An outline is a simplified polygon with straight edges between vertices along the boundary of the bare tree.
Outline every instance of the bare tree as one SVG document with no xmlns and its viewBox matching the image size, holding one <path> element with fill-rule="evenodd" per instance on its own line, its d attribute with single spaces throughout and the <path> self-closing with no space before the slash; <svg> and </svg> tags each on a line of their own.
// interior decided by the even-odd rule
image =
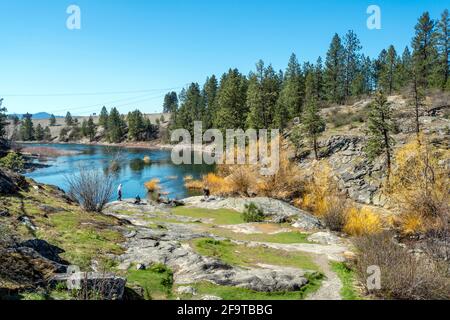
<svg viewBox="0 0 450 320">
<path fill-rule="evenodd" d="M 67 176 L 66 177 L 66 181 L 69 187 L 69 196 L 73 199 L 79 202 L 83 209 L 90 212 L 101 212 L 106 204 L 109 202 L 113 193 L 113 180 L 111 175 L 100 170 L 96 169 L 92 169 L 85 167 L 80 167 L 77 173 Z"/>
</svg>

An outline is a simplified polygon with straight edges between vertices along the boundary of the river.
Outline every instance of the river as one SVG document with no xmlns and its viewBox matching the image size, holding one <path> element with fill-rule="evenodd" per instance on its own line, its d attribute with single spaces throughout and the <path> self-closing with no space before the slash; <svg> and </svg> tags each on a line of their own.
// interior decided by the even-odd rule
<svg viewBox="0 0 450 320">
<path fill-rule="evenodd" d="M 51 158 L 44 158 L 36 161 L 47 166 L 26 174 L 26 176 L 40 183 L 55 185 L 67 191 L 68 186 L 66 180 L 68 176 L 76 172 L 80 167 L 95 168 L 106 170 L 111 167 L 112 162 L 116 164 L 113 172 L 115 188 L 121 183 L 123 187 L 123 198 L 133 198 L 137 195 L 144 199 L 149 196 L 143 184 L 152 179 L 160 179 L 161 193 L 166 193 L 169 198 L 181 199 L 194 194 L 184 187 L 184 177 L 190 175 L 197 179 L 203 175 L 213 171 L 215 167 L 206 165 L 174 165 L 171 160 L 171 152 L 167 150 L 151 150 L 139 148 L 129 148 L 72 144 L 27 144 L 26 147 L 48 147 L 55 148 L 67 154 L 62 156 Z M 143 160 L 146 155 L 150 157 L 152 163 L 146 164 Z"/>
</svg>

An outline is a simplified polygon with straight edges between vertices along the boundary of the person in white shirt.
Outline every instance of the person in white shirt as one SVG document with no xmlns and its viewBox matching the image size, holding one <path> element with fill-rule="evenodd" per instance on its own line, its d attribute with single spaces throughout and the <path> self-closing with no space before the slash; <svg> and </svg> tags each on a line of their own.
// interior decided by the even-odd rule
<svg viewBox="0 0 450 320">
<path fill-rule="evenodd" d="M 118 201 L 122 201 L 122 184 L 120 184 L 117 191 L 118 193 Z"/>
</svg>

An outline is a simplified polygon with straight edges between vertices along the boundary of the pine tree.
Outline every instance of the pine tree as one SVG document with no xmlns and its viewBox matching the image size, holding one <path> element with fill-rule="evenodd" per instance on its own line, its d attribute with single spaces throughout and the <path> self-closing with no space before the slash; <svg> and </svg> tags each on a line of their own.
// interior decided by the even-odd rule
<svg viewBox="0 0 450 320">
<path fill-rule="evenodd" d="M 28 113 L 24 115 L 23 116 L 22 123 L 20 131 L 21 139 L 24 141 L 30 141 L 34 140 L 34 128 L 32 120 L 32 115 Z"/>
<path fill-rule="evenodd" d="M 87 135 L 90 141 L 91 142 L 95 140 L 96 130 L 96 126 L 92 117 L 93 116 L 90 116 L 87 122 Z"/>
<path fill-rule="evenodd" d="M 216 115 L 214 121 L 214 127 L 221 130 L 232 129 L 232 128 L 239 129 L 245 129 L 246 125 L 246 120 L 248 112 L 248 108 L 246 103 L 247 89 L 248 88 L 247 79 L 236 69 L 230 69 L 227 73 L 222 76 L 217 96 L 216 105 Z"/>
<path fill-rule="evenodd" d="M 411 82 L 412 70 L 413 67 L 412 58 L 410 51 L 408 47 L 405 47 L 405 48 L 402 55 L 398 70 L 398 78 L 399 86 L 400 88 L 404 88 L 405 86 Z"/>
<path fill-rule="evenodd" d="M 166 113 L 170 113 L 175 112 L 178 108 L 178 98 L 177 93 L 173 91 L 165 95 L 163 106 L 163 112 Z"/>
<path fill-rule="evenodd" d="M 382 91 L 378 91 L 374 100 L 371 104 L 369 113 L 367 130 L 368 138 L 365 150 L 370 160 L 374 160 L 375 158 L 383 153 L 385 154 L 387 170 L 387 179 L 389 180 L 391 169 L 392 149 L 395 142 L 391 135 L 393 130 L 392 117 L 392 112 L 391 107 Z"/>
<path fill-rule="evenodd" d="M 38 141 L 43 141 L 44 139 L 44 130 L 41 125 L 42 124 L 38 124 L 36 127 L 35 132 L 35 140 Z"/>
<path fill-rule="evenodd" d="M 438 65 L 437 69 L 440 86 L 443 89 L 447 88 L 450 89 L 449 72 L 450 37 L 449 25 L 450 21 L 449 14 L 447 8 L 442 14 L 440 19 L 437 25 L 437 41 L 439 58 L 438 59 Z"/>
<path fill-rule="evenodd" d="M 191 84 L 186 91 L 185 96 L 181 105 L 177 112 L 176 124 L 176 128 L 180 128 L 188 130 L 193 136 L 194 132 L 194 121 L 202 121 L 203 115 L 203 105 L 202 98 L 199 85 L 196 83 L 191 83 Z"/>
<path fill-rule="evenodd" d="M 144 130 L 144 118 L 142 114 L 139 110 L 135 110 L 135 111 L 129 113 L 127 117 L 128 125 L 128 139 L 132 141 L 141 141 Z"/>
<path fill-rule="evenodd" d="M 125 126 L 124 121 L 120 114 L 116 108 L 112 108 L 108 117 L 108 121 L 107 125 L 108 131 L 108 137 L 110 142 L 114 143 L 118 143 L 122 141 L 125 133 Z"/>
<path fill-rule="evenodd" d="M 144 121 L 144 126 L 142 134 L 142 138 L 146 141 L 148 141 L 157 138 L 159 131 L 159 130 L 158 126 L 152 124 L 149 118 L 145 118 Z"/>
<path fill-rule="evenodd" d="M 416 72 L 417 79 L 421 85 L 426 89 L 432 80 L 432 73 L 436 66 L 437 57 L 436 46 L 435 22 L 430 17 L 428 12 L 426 12 L 420 17 L 415 29 L 415 35 L 412 42 L 413 54 L 413 61 Z"/>
<path fill-rule="evenodd" d="M 247 95 L 247 105 L 249 109 L 249 113 L 247 119 L 247 127 L 254 129 L 268 129 L 274 125 L 274 116 L 277 102 L 280 90 L 280 86 L 281 82 L 271 65 L 266 68 L 263 61 L 261 59 L 256 66 L 256 72 L 250 75 L 249 85 Z"/>
<path fill-rule="evenodd" d="M 341 40 L 338 34 L 335 34 L 332 40 L 329 50 L 328 49 L 325 65 L 325 75 L 324 73 L 325 87 L 326 91 L 329 102 L 338 103 L 343 103 L 344 94 L 345 66 L 343 62 L 344 60 L 344 48 L 342 44 Z"/>
<path fill-rule="evenodd" d="M 6 115 L 7 109 L 4 107 L 2 107 L 3 101 L 3 99 L 0 99 L 0 140 L 4 140 L 6 135 L 7 120 L 7 116 Z"/>
<path fill-rule="evenodd" d="M 319 57 L 316 62 L 316 64 L 314 70 L 314 78 L 315 76 L 314 83 L 314 89 L 316 97 L 316 101 L 320 101 L 323 100 L 324 96 L 324 89 L 323 68 L 323 64 L 322 59 L 323 58 Z"/>
<path fill-rule="evenodd" d="M 105 106 L 104 105 L 100 113 L 99 120 L 99 125 L 101 126 L 105 129 L 107 129 L 108 123 L 108 119 L 109 115 L 107 110 Z"/>
<path fill-rule="evenodd" d="M 395 88 L 397 83 L 395 78 L 398 65 L 398 57 L 395 49 L 392 45 L 388 48 L 384 63 L 381 67 L 380 74 L 380 88 L 385 92 L 391 95 Z"/>
<path fill-rule="evenodd" d="M 344 38 L 344 61 L 345 65 L 344 80 L 344 96 L 345 102 L 350 97 L 351 93 L 351 88 L 352 84 L 355 79 L 359 69 L 360 61 L 360 55 L 359 53 L 362 48 L 359 40 L 353 30 L 349 30 Z"/>
<path fill-rule="evenodd" d="M 67 112 L 65 119 L 66 126 L 70 127 L 71 126 L 74 124 L 73 119 L 70 112 Z"/>
<path fill-rule="evenodd" d="M 216 101 L 218 86 L 217 78 L 213 75 L 207 78 L 202 90 L 202 96 L 204 107 L 203 120 L 204 130 L 209 129 L 213 127 L 213 121 L 215 117 L 216 113 Z"/>
<path fill-rule="evenodd" d="M 320 115 L 314 91 L 314 73 L 308 73 L 305 86 L 306 86 L 306 102 L 303 114 L 302 121 L 302 130 L 310 142 L 312 146 L 314 153 L 315 159 L 318 160 L 319 159 L 318 152 L 318 139 L 323 132 L 324 132 L 326 128 L 326 124 L 324 120 Z"/>
<path fill-rule="evenodd" d="M 363 55 L 361 57 L 361 65 L 360 70 L 356 76 L 352 84 L 352 95 L 355 96 L 366 95 L 371 93 L 373 89 L 374 84 L 373 73 L 373 64 L 370 58 Z"/>
<path fill-rule="evenodd" d="M 292 54 L 289 60 L 288 66 L 284 74 L 284 79 L 278 101 L 277 100 L 275 119 L 275 127 L 282 129 L 285 128 L 289 120 L 301 116 L 302 108 L 304 101 L 304 82 L 301 68 L 298 62 L 296 55 Z"/>
<path fill-rule="evenodd" d="M 55 126 L 56 124 L 56 119 L 54 115 L 52 113 L 49 119 L 49 125 L 51 126 Z"/>
</svg>

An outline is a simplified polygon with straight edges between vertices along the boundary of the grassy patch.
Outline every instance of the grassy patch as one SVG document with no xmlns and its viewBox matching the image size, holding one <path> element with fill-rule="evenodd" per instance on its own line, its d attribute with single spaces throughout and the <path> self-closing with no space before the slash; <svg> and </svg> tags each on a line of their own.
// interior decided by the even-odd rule
<svg viewBox="0 0 450 320">
<path fill-rule="evenodd" d="M 225 300 L 296 300 L 300 300 L 317 291 L 320 287 L 323 277 L 320 273 L 307 274 L 307 277 L 310 282 L 299 291 L 289 292 L 259 292 L 243 288 L 225 286 L 221 286 L 206 282 L 199 283 L 191 285 L 193 287 L 197 290 L 197 296 L 207 295 L 211 295 L 220 297 Z M 185 296 L 181 298 L 188 299 L 192 297 Z"/>
<path fill-rule="evenodd" d="M 237 233 L 230 230 L 225 229 L 221 228 L 211 228 L 206 231 L 219 236 L 235 240 L 246 241 L 262 242 L 273 243 L 290 244 L 301 243 L 310 243 L 307 239 L 309 234 L 296 231 L 275 233 L 276 234 L 268 234 L 264 233 L 252 234 Z"/>
<path fill-rule="evenodd" d="M 144 295 L 145 299 L 149 300 L 156 299 L 167 299 L 171 297 L 172 288 L 173 284 L 173 274 L 171 270 L 165 266 L 160 264 L 156 264 L 150 268 L 143 270 L 129 270 L 127 276 L 128 286 L 133 287 L 133 285 L 141 286 L 144 291 Z"/>
<path fill-rule="evenodd" d="M 246 222 L 242 218 L 240 213 L 236 211 L 227 209 L 212 210 L 210 209 L 202 209 L 186 207 L 178 207 L 173 209 L 173 213 L 176 215 L 185 216 L 201 219 L 212 219 L 215 224 L 221 225 L 225 225 L 240 224 Z"/>
<path fill-rule="evenodd" d="M 107 254 L 121 254 L 123 250 L 119 244 L 124 241 L 121 233 L 113 228 L 118 225 L 118 220 L 109 216 L 84 212 L 78 206 L 69 204 L 63 199 L 55 196 L 55 190 L 46 185 L 44 189 L 36 190 L 32 188 L 27 192 L 23 192 L 18 196 L 0 197 L 1 202 L 6 204 L 12 217 L 4 222 L 10 225 L 25 239 L 32 237 L 38 237 L 67 251 L 60 256 L 72 264 L 77 265 L 84 269 L 89 269 L 92 259 L 103 260 Z M 36 231 L 27 228 L 22 224 L 17 222 L 17 217 L 27 215 L 36 227 Z M 43 205 L 47 206 L 51 211 L 47 212 Z"/>
<path fill-rule="evenodd" d="M 341 281 L 343 286 L 340 293 L 342 299 L 347 300 L 358 300 L 362 299 L 356 291 L 354 285 L 355 278 L 354 276 L 354 272 L 343 263 L 333 262 L 331 264 L 332 269 L 338 276 Z"/>
<path fill-rule="evenodd" d="M 319 271 L 319 268 L 312 260 L 309 254 L 301 252 L 289 252 L 260 246 L 251 248 L 244 245 L 238 245 L 234 244 L 229 241 L 218 241 L 211 239 L 197 239 L 192 242 L 194 249 L 200 254 L 206 256 L 214 257 L 219 259 L 226 263 L 233 265 L 246 266 L 254 266 L 259 263 L 264 264 L 276 265 L 289 267 L 293 267 L 305 270 L 310 270 Z"/>
</svg>

